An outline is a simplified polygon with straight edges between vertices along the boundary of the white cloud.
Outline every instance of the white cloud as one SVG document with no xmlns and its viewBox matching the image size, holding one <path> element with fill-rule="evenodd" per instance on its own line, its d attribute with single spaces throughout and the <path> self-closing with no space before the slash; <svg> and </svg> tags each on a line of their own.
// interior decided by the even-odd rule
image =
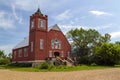
<svg viewBox="0 0 120 80">
<path fill-rule="evenodd" d="M 53 17 L 54 19 L 60 21 L 70 19 L 72 15 L 71 14 L 70 10 L 67 10 L 62 13 L 57 15 L 58 16 Z"/>
<path fill-rule="evenodd" d="M 18 16 L 16 12 L 15 7 L 13 4 L 12 7 L 13 15 L 17 21 L 21 24 L 22 22 L 22 18 Z"/>
<path fill-rule="evenodd" d="M 14 0 L 16 1 L 12 2 L 12 5 L 14 5 L 19 9 L 27 11 L 31 11 L 31 8 L 32 10 L 35 6 L 33 5 L 35 5 L 35 1 L 33 0 L 23 0 L 25 1 L 19 0 Z"/>
<path fill-rule="evenodd" d="M 14 22 L 11 18 L 11 14 L 8 14 L 8 13 L 4 11 L 0 11 L 0 28 L 7 29 L 14 28 Z"/>
<path fill-rule="evenodd" d="M 97 16 L 108 15 L 113 15 L 107 12 L 102 11 L 92 10 L 93 11 L 88 11 L 91 13 Z"/>
<path fill-rule="evenodd" d="M 90 29 L 94 29 L 100 31 L 98 30 L 103 30 L 108 29 L 113 27 L 113 24 L 109 24 L 98 26 L 89 26 L 77 25 L 60 25 L 59 23 L 59 26 L 63 31 L 65 35 L 69 30 L 77 28 L 80 29 L 78 28 Z"/>
<path fill-rule="evenodd" d="M 120 31 L 116 32 L 114 32 L 110 33 L 112 39 L 115 38 L 120 38 Z"/>
<path fill-rule="evenodd" d="M 99 26 L 91 27 L 89 28 L 93 28 L 97 30 L 102 30 L 110 28 L 112 28 L 114 24 L 110 23 L 110 24 L 101 25 Z"/>
<path fill-rule="evenodd" d="M 89 28 L 84 26 L 78 25 L 58 25 L 61 29 L 64 34 L 66 34 L 69 30 L 77 28 L 82 28 L 87 29 Z"/>
<path fill-rule="evenodd" d="M 11 7 L 11 5 L 15 5 L 16 9 L 24 11 L 30 11 L 28 12 L 32 11 L 32 12 L 37 10 L 38 7 L 40 7 L 41 11 L 44 12 L 52 12 L 56 10 L 58 10 L 59 7 L 60 9 L 61 5 L 66 5 L 66 2 L 67 4 L 69 0 L 51 0 L 53 1 L 49 0 L 13 0 L 15 1 L 11 0 L 8 0 L 7 2 L 4 0 L 2 0 L 2 3 L 1 0 L 0 1 L 1 3 L 0 4 L 5 5 L 9 7 Z"/>
<path fill-rule="evenodd" d="M 6 54 L 8 54 L 12 52 L 12 48 L 16 45 L 10 44 L 6 45 L 0 45 L 0 50 L 4 50 Z"/>
</svg>

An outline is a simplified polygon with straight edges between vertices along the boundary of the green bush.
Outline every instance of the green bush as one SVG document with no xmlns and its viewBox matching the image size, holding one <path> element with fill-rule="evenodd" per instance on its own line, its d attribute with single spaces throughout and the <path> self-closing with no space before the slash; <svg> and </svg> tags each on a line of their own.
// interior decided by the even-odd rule
<svg viewBox="0 0 120 80">
<path fill-rule="evenodd" d="M 102 44 L 102 46 L 99 46 L 95 48 L 95 56 L 94 60 L 95 58 L 95 63 L 99 65 L 105 65 L 114 66 L 114 65 L 119 63 L 120 59 L 120 45 L 118 45 L 110 43 L 106 43 Z"/>
<path fill-rule="evenodd" d="M 3 65 L 10 64 L 10 60 L 5 58 L 1 59 L 0 60 L 0 65 Z"/>
<path fill-rule="evenodd" d="M 90 65 L 94 62 L 93 60 L 93 56 L 81 56 L 79 59 L 79 64 L 83 64 Z"/>
<path fill-rule="evenodd" d="M 12 66 L 23 67 L 31 67 L 32 65 L 32 63 L 13 63 L 8 66 Z"/>
<path fill-rule="evenodd" d="M 39 69 L 48 69 L 49 68 L 49 64 L 47 62 L 43 62 L 40 66 Z"/>
</svg>

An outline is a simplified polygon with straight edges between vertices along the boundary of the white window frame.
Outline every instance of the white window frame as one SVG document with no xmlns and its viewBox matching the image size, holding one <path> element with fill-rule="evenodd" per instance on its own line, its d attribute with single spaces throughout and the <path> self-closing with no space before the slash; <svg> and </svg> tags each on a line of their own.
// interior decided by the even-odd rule
<svg viewBox="0 0 120 80">
<path fill-rule="evenodd" d="M 18 52 L 18 57 L 22 57 L 22 49 L 19 49 Z"/>
<path fill-rule="evenodd" d="M 61 40 L 58 45 L 59 47 L 60 50 L 61 48 Z"/>
<path fill-rule="evenodd" d="M 41 28 L 45 27 L 45 20 L 43 20 L 39 19 L 38 22 L 39 20 L 39 28 Z"/>
<path fill-rule="evenodd" d="M 31 29 L 35 27 L 34 26 L 35 23 L 33 19 L 31 22 Z"/>
<path fill-rule="evenodd" d="M 14 51 L 14 59 L 16 59 L 16 51 Z"/>
<path fill-rule="evenodd" d="M 49 57 L 52 57 L 52 51 L 49 51 Z"/>
<path fill-rule="evenodd" d="M 44 49 L 44 40 L 42 39 L 40 39 L 40 49 Z"/>
<path fill-rule="evenodd" d="M 24 57 L 28 57 L 28 48 L 24 48 Z"/>
<path fill-rule="evenodd" d="M 31 45 L 31 52 L 33 52 L 33 44 L 34 44 L 32 40 Z"/>
<path fill-rule="evenodd" d="M 61 49 L 61 41 L 59 40 L 58 39 L 56 43 L 56 40 L 52 40 L 51 47 L 52 45 L 52 50 L 54 46 L 54 49 Z"/>
<path fill-rule="evenodd" d="M 67 55 L 68 53 L 68 57 L 70 57 L 70 52 L 68 50 Z"/>
<path fill-rule="evenodd" d="M 61 57 L 64 57 L 64 51 L 61 52 Z"/>
<path fill-rule="evenodd" d="M 55 43 L 55 49 L 58 49 L 59 48 L 57 43 Z"/>
<path fill-rule="evenodd" d="M 54 49 L 54 40 L 51 40 L 51 48 Z"/>
</svg>

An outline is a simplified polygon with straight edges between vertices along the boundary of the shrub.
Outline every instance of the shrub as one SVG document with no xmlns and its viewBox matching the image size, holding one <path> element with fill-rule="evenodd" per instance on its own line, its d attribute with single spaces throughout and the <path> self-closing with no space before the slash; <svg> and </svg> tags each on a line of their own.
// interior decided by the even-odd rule
<svg viewBox="0 0 120 80">
<path fill-rule="evenodd" d="M 95 48 L 95 63 L 99 65 L 107 65 L 114 66 L 114 65 L 119 63 L 120 59 L 120 46 L 115 44 L 108 43 L 104 43 L 104 44 L 101 45 L 103 46 L 99 46 Z"/>
<path fill-rule="evenodd" d="M 49 68 L 49 64 L 47 62 L 43 62 L 40 66 L 39 69 L 48 69 Z"/>
<path fill-rule="evenodd" d="M 12 66 L 23 67 L 31 67 L 32 65 L 32 63 L 13 63 L 8 66 Z"/>
<path fill-rule="evenodd" d="M 81 56 L 79 59 L 79 64 L 83 64 L 90 65 L 93 63 L 93 56 Z"/>
<path fill-rule="evenodd" d="M 5 65 L 10 63 L 10 60 L 5 58 L 1 59 L 0 60 L 0 65 Z"/>
</svg>

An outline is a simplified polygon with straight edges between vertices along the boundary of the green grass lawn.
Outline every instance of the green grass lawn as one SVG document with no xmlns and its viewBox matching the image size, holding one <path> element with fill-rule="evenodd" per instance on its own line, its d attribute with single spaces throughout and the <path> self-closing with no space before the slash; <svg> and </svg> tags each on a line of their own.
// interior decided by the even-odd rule
<svg viewBox="0 0 120 80">
<path fill-rule="evenodd" d="M 41 69 L 38 67 L 35 68 L 31 67 L 20 67 L 10 66 L 0 65 L 0 69 L 7 69 L 17 71 L 21 71 L 34 72 L 42 72 L 40 71 L 45 72 L 52 71 L 50 72 L 56 71 L 60 72 L 61 71 L 75 71 L 84 70 L 88 70 L 101 69 L 114 68 L 118 68 L 119 67 L 120 69 L 120 65 L 112 66 L 89 66 L 85 65 L 79 66 L 70 66 L 72 67 L 68 66 L 51 66 L 47 69 Z"/>
</svg>

